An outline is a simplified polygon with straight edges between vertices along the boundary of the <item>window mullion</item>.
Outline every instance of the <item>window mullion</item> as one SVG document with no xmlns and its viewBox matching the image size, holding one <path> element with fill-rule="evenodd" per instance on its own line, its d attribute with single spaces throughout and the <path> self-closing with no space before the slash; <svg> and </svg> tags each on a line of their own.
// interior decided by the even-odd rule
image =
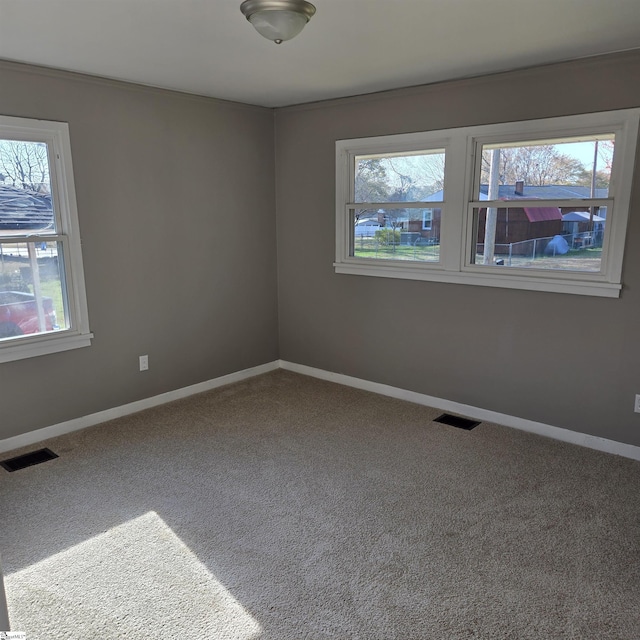
<svg viewBox="0 0 640 640">
<path fill-rule="evenodd" d="M 441 252 L 440 263 L 442 268 L 448 271 L 460 271 L 463 258 L 462 252 L 464 247 L 465 229 L 465 222 L 466 177 L 468 153 L 466 135 L 453 135 L 450 139 L 447 151 L 444 181 L 445 206 L 443 206 L 441 226 Z"/>
<path fill-rule="evenodd" d="M 353 200 L 353 195 L 351 187 L 353 183 L 354 169 L 354 164 L 353 155 L 346 150 L 341 150 L 336 157 L 336 254 L 335 258 L 337 263 L 341 263 L 347 260 L 349 253 L 349 206 L 344 204 Z M 344 181 L 347 176 L 348 180 Z"/>
</svg>

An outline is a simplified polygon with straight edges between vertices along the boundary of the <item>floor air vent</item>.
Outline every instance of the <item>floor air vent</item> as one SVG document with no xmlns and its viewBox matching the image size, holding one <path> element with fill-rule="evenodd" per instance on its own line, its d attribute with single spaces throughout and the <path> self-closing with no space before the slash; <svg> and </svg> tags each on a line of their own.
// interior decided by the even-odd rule
<svg viewBox="0 0 640 640">
<path fill-rule="evenodd" d="M 458 428 L 466 430 L 471 430 L 480 424 L 480 422 L 457 416 L 445 413 L 435 419 L 435 422 L 441 423 Z"/>
<path fill-rule="evenodd" d="M 5 460 L 0 462 L 0 466 L 11 472 L 35 465 L 57 458 L 59 456 L 46 448 L 44 448 L 33 452 Z"/>
</svg>

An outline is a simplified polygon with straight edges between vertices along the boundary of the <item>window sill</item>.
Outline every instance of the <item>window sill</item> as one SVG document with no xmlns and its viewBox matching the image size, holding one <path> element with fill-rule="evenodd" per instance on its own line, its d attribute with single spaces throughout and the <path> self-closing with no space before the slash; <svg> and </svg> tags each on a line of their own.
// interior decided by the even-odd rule
<svg viewBox="0 0 640 640">
<path fill-rule="evenodd" d="M 505 273 L 501 274 L 454 271 L 447 271 L 434 265 L 428 266 L 403 265 L 398 263 L 388 264 L 364 264 L 360 262 L 334 262 L 335 273 L 345 274 L 428 281 L 537 291 L 613 298 L 619 298 L 622 285 L 604 281 L 580 279 L 569 277 L 546 277 L 538 274 Z"/>
<path fill-rule="evenodd" d="M 23 359 L 60 352 L 83 347 L 90 346 L 93 333 L 63 332 L 59 334 L 49 334 L 31 337 L 20 338 L 10 344 L 0 346 L 0 363 L 8 362 Z"/>
</svg>

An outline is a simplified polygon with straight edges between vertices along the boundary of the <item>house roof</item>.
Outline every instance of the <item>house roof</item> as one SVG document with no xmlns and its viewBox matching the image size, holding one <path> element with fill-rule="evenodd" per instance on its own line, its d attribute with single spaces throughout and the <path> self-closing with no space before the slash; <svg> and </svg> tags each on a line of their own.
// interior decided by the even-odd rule
<svg viewBox="0 0 640 640">
<path fill-rule="evenodd" d="M 524 207 L 524 211 L 527 217 L 530 222 L 550 221 L 557 220 L 562 220 L 562 215 L 560 209 L 556 207 Z"/>
<path fill-rule="evenodd" d="M 500 185 L 498 198 L 503 199 L 532 198 L 541 199 L 556 199 L 587 198 L 591 197 L 591 190 L 589 186 L 551 185 L 536 186 L 534 185 L 524 185 L 522 192 L 517 194 L 514 185 Z M 593 197 L 598 198 L 608 198 L 608 189 L 604 188 L 597 188 Z M 488 185 L 480 185 L 480 199 L 483 200 L 487 199 Z"/>
<path fill-rule="evenodd" d="M 0 230 L 31 230 L 42 229 L 53 226 L 54 218 L 51 194 L 43 194 L 13 186 L 0 184 Z"/>
<path fill-rule="evenodd" d="M 605 222 L 606 218 L 601 216 L 582 211 L 574 211 L 563 215 L 562 217 L 563 221 L 568 222 Z"/>
<path fill-rule="evenodd" d="M 591 188 L 587 186 L 547 185 L 540 186 L 530 185 L 523 185 L 521 192 L 517 193 L 515 185 L 499 185 L 499 199 L 509 201 L 521 199 L 548 199 L 571 198 L 586 198 L 591 197 Z M 563 220 L 561 210 L 557 207 L 523 207 L 525 214 L 530 222 Z M 608 195 L 608 189 L 595 189 L 594 197 L 605 199 Z M 488 185 L 480 185 L 480 200 L 487 200 Z"/>
<path fill-rule="evenodd" d="M 571 199 L 576 198 L 581 199 L 591 197 L 590 187 L 584 186 L 550 185 L 539 186 L 527 185 L 523 187 L 522 194 L 516 194 L 514 185 L 499 185 L 499 189 L 498 198 L 505 200 L 516 200 L 520 198 L 531 199 Z M 424 202 L 435 201 L 442 201 L 444 198 L 444 193 L 442 189 L 423 199 Z M 594 195 L 595 198 L 608 198 L 608 189 L 604 188 L 596 188 Z M 480 188 L 479 200 L 488 200 L 488 185 L 482 184 Z"/>
</svg>

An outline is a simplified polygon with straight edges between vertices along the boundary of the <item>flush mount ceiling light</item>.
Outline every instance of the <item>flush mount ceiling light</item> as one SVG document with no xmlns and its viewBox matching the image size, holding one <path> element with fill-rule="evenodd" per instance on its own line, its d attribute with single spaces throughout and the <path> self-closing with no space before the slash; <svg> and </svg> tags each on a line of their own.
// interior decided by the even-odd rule
<svg viewBox="0 0 640 640">
<path fill-rule="evenodd" d="M 301 32 L 305 25 L 316 12 L 315 6 L 304 0 L 245 0 L 241 5 L 240 9 L 247 19 L 262 36 L 279 44 L 294 37 Z"/>
</svg>

